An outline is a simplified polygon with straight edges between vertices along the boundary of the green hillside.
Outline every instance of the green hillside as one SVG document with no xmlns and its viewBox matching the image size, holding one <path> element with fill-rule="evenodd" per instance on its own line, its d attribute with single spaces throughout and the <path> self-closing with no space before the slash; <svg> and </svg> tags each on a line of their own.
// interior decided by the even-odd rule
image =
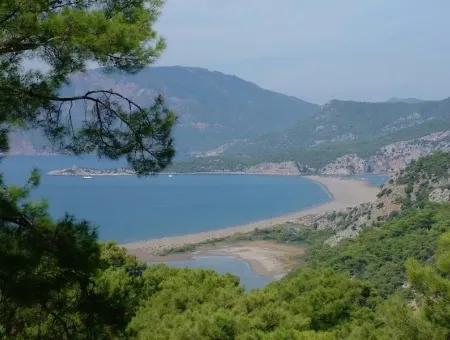
<svg viewBox="0 0 450 340">
<path fill-rule="evenodd" d="M 131 74 L 120 72 L 104 72 L 100 70 L 91 70 L 84 74 L 73 76 L 69 85 L 62 90 L 63 93 L 71 95 L 82 93 L 89 89 L 112 88 L 144 105 L 149 105 L 157 94 L 161 93 L 165 96 L 169 107 L 177 112 L 179 120 L 174 133 L 177 151 L 180 156 L 185 156 L 192 152 L 208 150 L 236 140 L 255 137 L 261 134 L 284 130 L 318 110 L 319 106 L 299 99 L 263 89 L 252 83 L 233 76 L 200 68 L 176 66 L 177 67 L 156 67 L 146 68 L 135 74 Z"/>
<path fill-rule="evenodd" d="M 327 104 L 316 114 L 299 122 L 294 126 L 281 133 L 268 134 L 233 147 L 228 150 L 228 154 L 268 155 L 280 152 L 289 153 L 302 148 L 313 147 L 318 147 L 329 144 L 346 144 L 350 146 L 357 145 L 361 143 L 376 143 L 380 140 L 391 142 L 419 137 L 431 132 L 444 129 L 450 127 L 450 98 L 440 101 L 433 101 L 414 103 L 369 103 L 342 101 L 334 100 Z"/>
<path fill-rule="evenodd" d="M 317 168 L 321 167 L 343 155 L 353 153 L 364 158 L 375 154 L 379 148 L 392 143 L 420 138 L 434 132 L 450 129 L 450 98 L 440 101 L 365 103 L 334 100 L 322 107 L 320 111 L 300 121 L 292 127 L 284 131 L 262 135 L 258 137 L 234 144 L 226 149 L 223 154 L 211 157 L 186 161 L 175 165 L 175 169 L 190 169 L 209 170 L 216 168 L 240 169 L 265 161 L 272 161 L 276 162 L 291 160 Z"/>
</svg>

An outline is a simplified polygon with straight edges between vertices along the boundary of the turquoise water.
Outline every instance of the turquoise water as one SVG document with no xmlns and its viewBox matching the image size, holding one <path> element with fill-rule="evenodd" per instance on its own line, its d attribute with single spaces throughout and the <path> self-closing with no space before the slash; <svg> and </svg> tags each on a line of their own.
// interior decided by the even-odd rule
<svg viewBox="0 0 450 340">
<path fill-rule="evenodd" d="M 166 175 L 143 178 L 131 176 L 109 177 L 96 177 L 90 180 L 69 176 L 51 176 L 44 174 L 51 169 L 74 166 L 88 166 L 100 168 L 116 167 L 122 165 L 114 162 L 98 160 L 94 158 L 80 158 L 61 156 L 17 156 L 4 158 L 0 164 L 0 169 L 8 183 L 23 184 L 28 173 L 34 167 L 40 168 L 43 174 L 41 186 L 33 194 L 34 198 L 47 198 L 53 217 L 61 217 L 67 212 L 81 218 L 89 220 L 97 225 L 100 239 L 124 242 L 186 234 L 222 228 L 277 216 L 313 206 L 328 201 L 330 196 L 317 184 L 301 177 L 277 176 L 226 175 L 175 175 L 170 178 Z"/>
</svg>

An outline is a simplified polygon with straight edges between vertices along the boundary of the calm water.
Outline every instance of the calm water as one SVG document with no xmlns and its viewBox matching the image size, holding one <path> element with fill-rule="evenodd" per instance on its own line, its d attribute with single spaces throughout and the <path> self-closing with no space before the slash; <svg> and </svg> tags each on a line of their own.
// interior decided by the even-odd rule
<svg viewBox="0 0 450 340">
<path fill-rule="evenodd" d="M 247 290 L 263 287 L 274 279 L 254 272 L 250 266 L 246 261 L 230 256 L 199 256 L 192 259 L 180 261 L 173 261 L 166 263 L 175 267 L 190 268 L 210 268 L 215 270 L 220 273 L 230 273 L 239 277 L 241 282 Z"/>
<path fill-rule="evenodd" d="M 97 177 L 91 180 L 85 180 L 79 177 L 59 176 L 49 176 L 45 174 L 49 170 L 66 167 L 79 166 L 102 168 L 111 168 L 125 165 L 124 163 L 101 160 L 94 158 L 80 158 L 61 156 L 16 156 L 3 159 L 0 165 L 0 170 L 8 183 L 23 184 L 31 169 L 36 167 L 42 170 L 42 184 L 33 194 L 33 198 L 48 198 L 52 215 L 58 217 L 67 212 L 94 222 L 98 227 L 100 238 L 124 242 L 205 231 L 277 216 L 329 201 L 328 194 L 317 184 L 300 177 L 266 176 L 204 175 L 176 175 L 171 178 L 163 175 L 149 178 L 125 177 Z M 273 279 L 254 272 L 246 261 L 229 256 L 200 256 L 190 260 L 169 262 L 173 267 L 210 268 L 222 273 L 228 272 L 238 276 L 246 289 L 263 287 Z M 358 176 L 377 186 L 385 182 L 387 176 Z"/>
<path fill-rule="evenodd" d="M 120 166 L 121 164 L 89 158 L 82 159 L 62 156 L 18 156 L 5 158 L 0 164 L 0 171 L 5 174 L 5 180 L 10 183 L 23 184 L 28 173 L 34 167 L 40 168 L 43 174 L 41 186 L 33 194 L 33 198 L 47 198 L 50 205 L 50 211 L 54 217 L 61 217 L 67 212 L 97 224 L 100 238 L 125 242 L 192 233 L 246 223 L 277 216 L 313 206 L 329 200 L 328 194 L 316 183 L 300 177 L 274 176 L 204 175 L 175 175 L 170 178 L 165 175 L 148 178 L 139 178 L 132 176 L 108 177 L 96 177 L 91 180 L 70 176 L 50 176 L 45 174 L 48 170 L 76 165 L 103 168 Z"/>
</svg>

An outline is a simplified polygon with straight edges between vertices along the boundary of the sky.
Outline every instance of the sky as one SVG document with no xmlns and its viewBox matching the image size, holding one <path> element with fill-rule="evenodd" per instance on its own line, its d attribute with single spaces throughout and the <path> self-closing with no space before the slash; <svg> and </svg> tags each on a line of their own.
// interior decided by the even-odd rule
<svg viewBox="0 0 450 340">
<path fill-rule="evenodd" d="M 442 99 L 450 96 L 450 0 L 212 0 L 167 0 L 156 28 L 166 39 L 169 45 L 157 65 L 180 65 L 201 67 L 234 75 L 256 83 L 262 87 L 321 104 L 333 99 L 341 99 L 365 101 L 381 101 L 393 97 L 414 97 L 424 99 Z"/>
</svg>

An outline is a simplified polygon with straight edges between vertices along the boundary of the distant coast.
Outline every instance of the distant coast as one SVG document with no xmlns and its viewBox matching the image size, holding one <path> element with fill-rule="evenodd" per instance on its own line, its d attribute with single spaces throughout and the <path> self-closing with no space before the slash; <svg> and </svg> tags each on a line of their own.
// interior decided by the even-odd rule
<svg viewBox="0 0 450 340">
<path fill-rule="evenodd" d="M 74 167 L 70 168 L 56 169 L 47 172 L 48 175 L 55 176 L 100 176 L 135 176 L 136 172 L 128 168 L 117 168 L 103 169 L 83 167 Z M 299 172 L 277 171 L 272 170 L 270 171 L 248 169 L 250 170 L 236 171 L 230 171 L 222 170 L 214 171 L 170 172 L 160 172 L 159 175 L 252 175 L 275 176 L 299 176 Z"/>
<path fill-rule="evenodd" d="M 362 203 L 374 201 L 379 189 L 364 181 L 351 179 L 344 179 L 336 177 L 310 176 L 305 177 L 320 184 L 327 191 L 330 196 L 330 201 L 323 204 L 296 212 L 273 218 L 242 225 L 215 230 L 179 236 L 167 237 L 125 244 L 123 246 L 127 248 L 129 252 L 135 255 L 142 260 L 149 262 L 159 262 L 171 259 L 157 256 L 167 250 L 200 243 L 211 240 L 222 239 L 238 233 L 250 232 L 256 229 L 260 229 L 271 228 L 284 223 L 290 222 L 294 222 L 303 217 L 310 215 L 320 214 L 329 211 L 339 210 L 358 205 Z M 248 261 L 256 271 L 265 274 L 270 273 L 276 276 L 282 275 L 286 270 L 285 266 L 282 261 L 275 261 L 273 257 L 267 256 L 267 252 L 262 252 L 266 256 L 259 256 L 257 251 L 244 252 L 240 247 L 229 247 L 225 249 L 208 250 L 209 254 L 212 251 L 220 253 L 224 252 L 230 255 L 235 256 Z M 274 261 L 279 264 L 274 266 Z M 250 247 L 247 243 L 246 248 Z"/>
</svg>

